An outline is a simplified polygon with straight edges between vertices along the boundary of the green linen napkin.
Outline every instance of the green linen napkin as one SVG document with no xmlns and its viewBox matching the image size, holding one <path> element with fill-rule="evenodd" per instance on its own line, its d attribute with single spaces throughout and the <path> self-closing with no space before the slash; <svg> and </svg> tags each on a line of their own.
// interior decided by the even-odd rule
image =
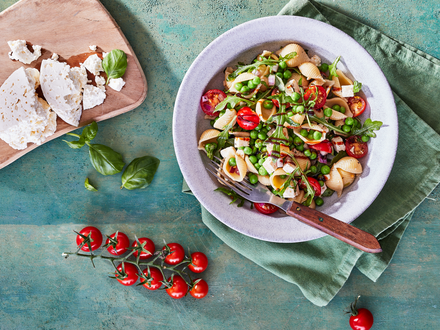
<svg viewBox="0 0 440 330">
<path fill-rule="evenodd" d="M 344 284 L 355 266 L 371 280 L 376 281 L 389 264 L 401 238 L 413 215 L 415 209 L 430 193 L 440 181 L 440 117 L 437 112 L 438 105 L 436 99 L 432 97 L 432 91 L 437 89 L 440 72 L 440 61 L 408 45 L 387 36 L 326 6 L 306 0 L 292 0 L 281 10 L 280 15 L 296 15 L 316 19 L 332 25 L 352 36 L 371 54 L 383 71 L 393 91 L 398 113 L 399 125 L 398 148 L 394 165 L 388 181 L 376 200 L 361 216 L 351 224 L 373 234 L 380 240 L 383 252 L 379 254 L 367 254 L 330 236 L 307 242 L 286 244 L 267 242 L 248 237 L 229 228 L 215 218 L 202 207 L 202 220 L 218 237 L 238 252 L 274 274 L 298 286 L 306 298 L 316 305 L 321 306 L 327 305 Z M 190 192 L 184 181 L 183 192 Z"/>
</svg>

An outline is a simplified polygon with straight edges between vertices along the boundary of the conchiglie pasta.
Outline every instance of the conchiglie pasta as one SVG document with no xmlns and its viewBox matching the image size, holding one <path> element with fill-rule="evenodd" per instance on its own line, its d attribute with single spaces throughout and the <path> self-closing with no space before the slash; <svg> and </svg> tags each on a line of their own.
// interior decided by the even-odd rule
<svg viewBox="0 0 440 330">
<path fill-rule="evenodd" d="M 263 175 L 258 175 L 258 181 L 263 185 L 267 186 L 271 185 L 270 179 L 269 175 L 261 176 Z"/>
<path fill-rule="evenodd" d="M 234 118 L 236 115 L 236 111 L 232 109 L 226 109 L 226 111 L 223 116 L 219 117 L 219 118 L 214 124 L 214 128 L 220 129 L 222 130 L 235 119 Z"/>
<path fill-rule="evenodd" d="M 347 187 L 352 184 L 355 179 L 356 175 L 352 173 L 345 171 L 339 168 L 337 169 L 340 174 L 343 181 L 343 186 L 344 188 Z"/>
<path fill-rule="evenodd" d="M 224 159 L 223 166 L 223 170 L 226 175 L 233 180 L 239 182 L 243 180 L 247 172 L 247 166 L 245 161 L 240 156 L 236 155 L 232 156 L 234 157 L 229 157 Z M 235 158 L 236 162 L 236 166 L 230 166 L 229 162 L 230 158 Z"/>
<path fill-rule="evenodd" d="M 325 105 L 326 106 L 330 108 L 331 108 L 335 105 L 337 105 L 341 107 L 344 107 L 346 111 L 345 112 L 346 117 L 353 117 L 353 115 L 348 104 L 347 103 L 344 99 L 338 97 L 336 98 L 327 99 Z"/>
<path fill-rule="evenodd" d="M 310 59 L 304 50 L 300 45 L 293 43 L 286 46 L 276 53 L 281 57 L 284 57 L 289 54 L 294 52 L 297 54 L 291 59 L 286 60 L 286 63 L 288 67 L 296 67 L 305 62 L 311 61 L 310 60 Z"/>
<path fill-rule="evenodd" d="M 273 105 L 272 109 L 267 109 L 263 107 L 263 103 L 265 100 L 266 99 L 261 99 L 257 102 L 256 107 L 256 112 L 258 115 L 261 121 L 266 122 L 270 117 L 276 113 L 276 107 L 277 106 Z"/>
<path fill-rule="evenodd" d="M 281 168 L 276 169 L 274 172 L 270 177 L 270 182 L 272 186 L 275 190 L 280 190 L 283 184 L 287 181 L 288 177 L 287 173 Z"/>
<path fill-rule="evenodd" d="M 305 76 L 307 79 L 308 80 L 313 79 L 317 79 L 324 82 L 324 80 L 317 66 L 310 62 L 306 62 L 298 66 L 299 71 L 300 69 L 301 74 Z"/>
<path fill-rule="evenodd" d="M 216 142 L 217 140 L 217 138 L 220 132 L 218 130 L 214 129 L 208 129 L 202 133 L 199 139 L 198 148 L 200 150 L 204 150 L 205 145 L 208 143 Z"/>
<path fill-rule="evenodd" d="M 245 160 L 247 167 L 247 171 L 253 173 L 257 174 L 259 173 L 258 171 L 250 160 L 249 156 L 247 155 L 245 156 Z"/>
<path fill-rule="evenodd" d="M 343 184 L 343 180 L 339 172 L 335 166 L 332 166 L 332 167 L 329 174 L 325 176 L 326 181 L 325 182 L 326 186 L 331 189 L 337 192 L 338 197 L 340 197 L 341 196 L 344 185 Z"/>
<path fill-rule="evenodd" d="M 345 157 L 344 157 L 334 164 L 333 166 L 338 169 L 341 169 L 350 173 L 357 174 L 361 174 L 362 172 L 362 166 L 359 161 L 359 160 L 353 157 L 347 157 L 349 156 Z"/>
</svg>

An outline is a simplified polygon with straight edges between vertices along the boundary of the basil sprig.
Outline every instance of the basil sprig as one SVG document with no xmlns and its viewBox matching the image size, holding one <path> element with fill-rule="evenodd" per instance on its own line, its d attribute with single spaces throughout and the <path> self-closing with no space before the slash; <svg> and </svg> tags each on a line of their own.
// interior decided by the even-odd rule
<svg viewBox="0 0 440 330">
<path fill-rule="evenodd" d="M 122 184 L 121 189 L 125 188 L 129 190 L 138 189 L 143 189 L 150 185 L 152 181 L 160 163 L 160 160 L 154 157 L 150 156 L 146 156 L 134 159 L 127 167 L 122 175 Z"/>
<path fill-rule="evenodd" d="M 92 191 L 99 191 L 90 183 L 88 178 L 86 178 L 85 181 L 84 185 L 87 190 Z"/>
<path fill-rule="evenodd" d="M 114 49 L 109 53 L 105 56 L 102 62 L 102 66 L 104 70 L 107 75 L 107 80 L 106 84 L 108 84 L 109 80 L 119 78 L 123 76 L 126 70 L 127 66 L 127 57 L 124 51 L 118 49 Z"/>
</svg>

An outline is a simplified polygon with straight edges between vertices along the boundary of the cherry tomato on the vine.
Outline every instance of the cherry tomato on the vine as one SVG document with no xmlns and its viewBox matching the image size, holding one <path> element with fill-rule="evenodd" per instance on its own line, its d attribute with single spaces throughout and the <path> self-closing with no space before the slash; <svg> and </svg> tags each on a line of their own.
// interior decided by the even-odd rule
<svg viewBox="0 0 440 330">
<path fill-rule="evenodd" d="M 149 282 L 148 282 L 142 279 L 141 282 L 146 289 L 151 290 L 155 290 L 159 289 L 162 285 L 161 281 L 163 281 L 163 276 L 160 270 L 155 267 L 150 267 L 149 270 L 150 270 L 150 274 L 148 274 L 148 268 L 144 269 L 143 272 L 147 277 L 151 277 L 153 281 Z"/>
<path fill-rule="evenodd" d="M 348 104 L 352 113 L 353 113 L 353 117 L 357 117 L 358 116 L 364 112 L 366 108 L 366 102 L 362 97 L 358 96 L 356 96 L 348 98 Z"/>
<path fill-rule="evenodd" d="M 145 260 L 143 259 L 147 259 L 151 257 L 155 251 L 155 247 L 154 243 L 151 239 L 144 237 L 138 239 L 141 245 L 145 242 L 144 249 L 150 252 L 150 253 L 145 252 L 141 252 L 140 255 L 140 259 Z M 138 242 L 136 241 L 134 241 L 132 245 L 132 247 L 135 247 L 139 246 Z M 132 254 L 136 257 L 138 256 L 138 251 L 136 251 Z"/>
<path fill-rule="evenodd" d="M 356 304 L 360 296 L 358 296 L 355 301 L 351 304 L 350 309 L 351 315 L 349 321 L 350 326 L 354 330 L 369 330 L 372 326 L 374 322 L 374 319 L 372 314 L 368 309 L 362 308 L 356 309 Z"/>
<path fill-rule="evenodd" d="M 170 254 L 166 256 L 165 261 L 167 264 L 174 265 L 178 264 L 183 261 L 185 257 L 185 253 L 183 248 L 180 244 L 176 243 L 170 243 L 166 245 L 171 249 L 171 253 Z M 162 250 L 166 250 L 166 246 L 162 248 L 164 249 Z"/>
<path fill-rule="evenodd" d="M 267 203 L 254 203 L 255 208 L 261 213 L 266 215 L 271 214 L 277 211 L 278 209 L 278 207 L 274 205 Z"/>
<path fill-rule="evenodd" d="M 368 153 L 368 146 L 366 142 L 363 142 L 361 137 L 356 135 L 353 135 L 346 139 L 345 145 L 348 156 L 356 158 L 361 158 L 367 155 Z"/>
<path fill-rule="evenodd" d="M 117 242 L 116 247 L 110 246 L 107 247 L 108 252 L 113 255 L 120 255 L 125 253 L 130 245 L 129 239 L 126 234 L 120 232 L 119 231 L 116 238 Z M 114 234 L 110 235 L 111 238 L 115 238 L 116 234 L 117 233 L 112 233 Z M 110 239 L 106 239 L 106 244 L 110 243 Z"/>
<path fill-rule="evenodd" d="M 120 278 L 120 275 L 116 272 L 115 272 L 117 280 L 123 285 L 128 286 L 134 285 L 138 278 L 138 268 L 134 265 L 130 263 L 124 263 L 124 268 L 126 276 L 125 278 Z M 122 272 L 122 263 L 117 267 L 118 272 Z"/>
<path fill-rule="evenodd" d="M 98 228 L 91 226 L 89 226 L 84 228 L 78 233 L 87 237 L 90 234 L 92 242 L 90 242 L 91 247 L 92 251 L 96 250 L 101 246 L 102 242 L 102 234 Z M 76 240 L 77 245 L 79 246 L 85 240 L 79 235 L 77 235 Z M 80 249 L 83 251 L 90 252 L 87 244 L 86 244 Z"/>
<path fill-rule="evenodd" d="M 188 267 L 191 271 L 195 273 L 200 273 L 207 269 L 208 264 L 208 260 L 205 254 L 201 252 L 195 252 L 191 254 L 191 262 L 188 266 Z"/>
<path fill-rule="evenodd" d="M 201 299 L 205 297 L 208 293 L 209 289 L 207 282 L 202 279 L 197 279 L 193 281 L 196 282 L 197 280 L 197 282 L 192 288 L 190 291 L 190 293 L 193 297 L 197 299 Z"/>
<path fill-rule="evenodd" d="M 327 140 L 323 140 L 323 141 L 317 144 L 311 145 L 309 145 L 310 148 L 315 150 L 322 151 L 327 153 L 331 153 L 332 151 L 332 143 Z"/>
<path fill-rule="evenodd" d="M 179 299 L 185 296 L 188 290 L 188 286 L 184 279 L 182 277 L 178 275 L 174 275 L 172 282 L 172 286 L 171 288 L 167 288 L 166 291 L 171 297 L 175 299 Z M 170 283 L 171 277 L 167 279 Z"/>
<path fill-rule="evenodd" d="M 319 109 L 323 107 L 326 101 L 327 97 L 326 91 L 323 87 L 319 86 L 312 86 L 307 89 L 305 93 L 304 98 L 306 101 L 311 100 L 315 100 L 315 104 L 314 109 Z"/>
<path fill-rule="evenodd" d="M 226 94 L 222 91 L 217 89 L 211 89 L 213 90 L 208 90 L 202 97 L 200 103 L 202 109 L 205 114 L 209 116 L 217 116 L 221 113 L 219 112 L 214 112 L 216 106 L 226 98 Z"/>
<path fill-rule="evenodd" d="M 237 122 L 240 127 L 246 130 L 251 130 L 255 129 L 258 125 L 260 121 L 259 115 L 255 113 L 251 108 L 247 107 L 243 107 L 238 111 L 237 116 Z"/>
</svg>

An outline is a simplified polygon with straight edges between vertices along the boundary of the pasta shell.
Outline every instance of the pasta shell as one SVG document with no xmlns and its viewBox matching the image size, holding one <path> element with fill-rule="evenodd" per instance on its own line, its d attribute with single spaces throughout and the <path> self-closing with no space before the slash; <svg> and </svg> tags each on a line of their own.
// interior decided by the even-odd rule
<svg viewBox="0 0 440 330">
<path fill-rule="evenodd" d="M 245 156 L 245 160 L 247 167 L 247 171 L 253 173 L 257 174 L 259 173 L 257 169 L 255 167 L 250 160 L 250 159 L 248 155 Z"/>
<path fill-rule="evenodd" d="M 339 82 L 341 86 L 344 85 L 353 85 L 353 81 L 346 76 L 341 70 L 337 69 L 336 72 L 337 73 Z"/>
<path fill-rule="evenodd" d="M 344 123 L 347 117 L 348 116 L 338 111 L 332 109 L 332 114 L 329 118 L 332 120 L 344 120 Z M 330 108 L 329 107 L 324 105 L 324 109 Z"/>
<path fill-rule="evenodd" d="M 302 170 L 304 171 L 311 167 L 311 162 L 309 158 L 305 156 L 303 157 L 295 157 L 301 169 Z"/>
<path fill-rule="evenodd" d="M 291 78 L 292 79 L 293 79 L 299 83 L 301 81 L 300 87 L 307 88 L 309 84 L 307 79 L 306 77 L 295 72 L 293 72 Z"/>
<path fill-rule="evenodd" d="M 221 150 L 220 152 L 221 156 L 225 159 L 227 158 L 234 157 L 236 153 L 236 149 L 232 146 L 226 148 Z"/>
<path fill-rule="evenodd" d="M 341 176 L 335 165 L 333 165 L 329 174 L 325 176 L 326 181 L 325 182 L 326 186 L 331 189 L 337 192 L 338 197 L 340 197 L 342 193 L 343 187 L 343 181 Z"/>
<path fill-rule="evenodd" d="M 339 168 L 338 169 L 338 170 L 340 174 L 343 181 L 343 184 L 344 188 L 352 184 L 356 176 L 355 174 L 345 171 Z"/>
<path fill-rule="evenodd" d="M 317 67 L 317 66 L 310 62 L 306 62 L 298 66 L 299 71 L 300 69 L 301 74 L 305 76 L 308 79 L 306 80 L 314 79 L 318 79 L 322 81 L 324 81 L 323 77 L 321 75 L 320 71 Z"/>
<path fill-rule="evenodd" d="M 293 93 L 294 92 L 300 93 L 300 89 L 298 83 L 295 79 L 291 79 L 286 83 L 285 88 L 285 93 L 289 96 L 291 96 Z"/>
<path fill-rule="evenodd" d="M 300 125 L 302 124 L 305 118 L 305 114 L 294 114 L 290 119 L 294 122 Z M 294 128 L 297 126 L 291 126 L 287 123 L 286 123 L 283 125 L 290 128 Z"/>
<path fill-rule="evenodd" d="M 247 172 L 247 168 L 246 163 L 242 158 L 236 155 L 224 159 L 223 166 L 223 170 L 226 175 L 233 180 L 239 182 L 243 180 Z M 236 162 L 237 166 L 231 167 L 229 164 L 229 159 L 235 157 Z"/>
<path fill-rule="evenodd" d="M 261 176 L 263 175 L 258 175 L 258 179 L 261 184 L 267 186 L 271 185 L 270 179 L 269 175 Z"/>
<path fill-rule="evenodd" d="M 270 177 L 270 182 L 273 188 L 277 190 L 280 190 L 282 186 L 287 180 L 289 176 L 288 175 L 282 168 L 278 168 L 278 169 L 274 171 L 274 172 Z M 281 177 L 284 176 L 284 178 Z"/>
<path fill-rule="evenodd" d="M 312 200 L 311 204 L 308 206 L 309 208 L 314 209 L 316 208 L 316 205 L 315 200 Z"/>
<path fill-rule="evenodd" d="M 263 103 L 265 100 L 266 99 L 261 99 L 257 102 L 256 107 L 256 112 L 258 115 L 261 121 L 266 122 L 269 118 L 271 116 L 275 114 L 277 110 L 275 105 L 273 105 L 272 109 L 267 109 L 263 107 Z"/>
<path fill-rule="evenodd" d="M 235 120 L 234 118 L 236 115 L 236 111 L 233 109 L 226 109 L 226 111 L 224 115 L 220 117 L 219 118 L 214 124 L 214 128 L 220 129 L 223 130 L 227 125 L 231 123 L 231 121 Z M 235 125 L 235 124 L 236 123 L 232 124 Z"/>
<path fill-rule="evenodd" d="M 228 82 L 228 76 L 235 71 L 233 69 L 232 67 L 227 67 L 225 71 L 225 78 L 223 84 L 226 89 L 230 89 L 232 87 L 233 81 L 234 80 L 229 80 Z"/>
<path fill-rule="evenodd" d="M 361 174 L 362 172 L 362 166 L 358 159 L 357 159 L 353 157 L 347 157 L 344 157 L 334 164 L 333 167 L 338 168 L 336 169 L 341 169 L 350 173 L 357 174 Z"/>
<path fill-rule="evenodd" d="M 299 203 L 303 203 L 306 199 L 304 198 L 305 192 L 303 190 L 299 190 L 299 194 L 293 198 L 288 198 L 289 201 L 293 201 Z"/>
<path fill-rule="evenodd" d="M 273 52 L 266 50 L 264 50 L 261 55 L 258 56 L 258 57 L 261 61 L 262 57 L 266 58 L 270 58 L 269 57 L 273 59 L 278 60 L 278 56 L 276 56 Z"/>
<path fill-rule="evenodd" d="M 311 126 L 307 124 L 302 125 L 302 126 L 294 128 L 294 134 L 301 138 L 304 142 L 310 145 L 318 144 L 319 143 L 326 139 L 326 133 L 324 129 L 321 126 L 312 124 L 312 126 Z M 311 129 L 316 130 L 322 132 L 321 138 L 318 140 L 309 140 L 308 138 L 301 135 L 300 132 L 302 128 L 309 129 L 307 130 Z"/>
<path fill-rule="evenodd" d="M 300 45 L 293 43 L 288 45 L 287 45 L 279 51 L 276 53 L 281 57 L 283 57 L 293 52 L 297 55 L 293 58 L 286 61 L 287 66 L 290 67 L 296 67 L 305 62 L 311 61 L 310 60 L 308 56 L 304 50 Z"/>
<path fill-rule="evenodd" d="M 242 73 L 236 77 L 236 79 L 232 82 L 232 86 L 230 87 L 229 91 L 235 93 L 239 93 L 239 91 L 235 88 L 235 84 L 246 81 L 251 80 L 257 77 L 257 76 L 251 73 L 245 72 L 246 73 Z"/>
<path fill-rule="evenodd" d="M 324 79 L 318 79 L 320 78 L 313 80 L 310 84 L 310 85 L 323 86 L 325 84 L 326 80 Z"/>
<path fill-rule="evenodd" d="M 353 115 L 348 104 L 347 103 L 343 98 L 333 98 L 331 99 L 327 99 L 325 105 L 326 106 L 331 108 L 335 105 L 340 105 L 338 106 L 343 107 L 346 109 L 345 114 L 346 117 L 353 117 Z"/>
<path fill-rule="evenodd" d="M 212 129 L 208 129 L 202 133 L 199 139 L 198 148 L 200 150 L 204 150 L 204 148 L 207 143 L 216 142 L 217 140 L 217 138 L 220 133 L 218 130 Z"/>
<path fill-rule="evenodd" d="M 315 116 L 319 117 L 317 118 L 322 118 L 324 117 L 324 113 L 323 113 L 322 109 L 313 109 Z"/>
</svg>

